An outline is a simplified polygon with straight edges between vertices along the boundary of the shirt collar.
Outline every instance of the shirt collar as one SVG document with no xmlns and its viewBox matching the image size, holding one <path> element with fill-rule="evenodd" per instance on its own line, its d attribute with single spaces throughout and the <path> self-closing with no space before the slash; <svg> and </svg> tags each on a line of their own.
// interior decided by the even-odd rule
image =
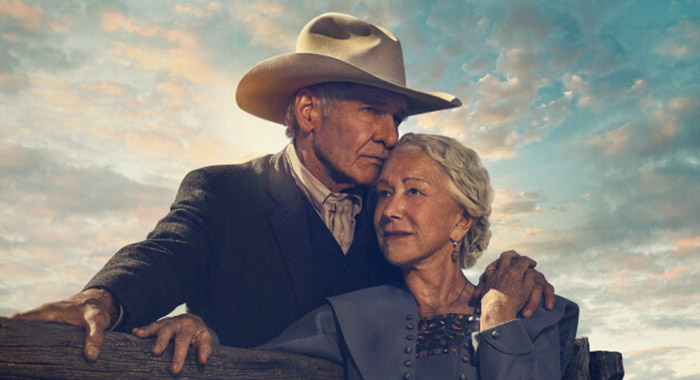
<svg viewBox="0 0 700 380">
<path fill-rule="evenodd" d="M 284 153 L 290 168 L 291 174 L 298 186 L 306 196 L 310 202 L 312 206 L 318 213 L 322 214 L 324 203 L 331 202 L 341 199 L 349 198 L 355 204 L 359 205 L 358 210 L 362 208 L 362 198 L 358 195 L 346 193 L 337 193 L 333 192 L 312 174 L 303 164 L 296 153 L 293 143 L 287 145 Z"/>
</svg>

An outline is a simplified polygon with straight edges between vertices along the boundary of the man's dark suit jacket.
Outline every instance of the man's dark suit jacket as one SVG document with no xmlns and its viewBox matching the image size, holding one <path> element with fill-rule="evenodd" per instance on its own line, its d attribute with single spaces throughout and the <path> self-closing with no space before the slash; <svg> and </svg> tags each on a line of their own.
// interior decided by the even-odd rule
<svg viewBox="0 0 700 380">
<path fill-rule="evenodd" d="M 313 267 L 306 200 L 285 168 L 284 154 L 259 157 L 245 164 L 214 166 L 193 171 L 185 177 L 168 215 L 162 219 L 144 241 L 122 248 L 88 284 L 86 288 L 101 287 L 109 290 L 125 310 L 125 319 L 119 328 L 125 330 L 149 323 L 171 311 L 176 306 L 186 302 L 190 312 L 197 314 L 217 333 L 222 344 L 249 347 L 260 344 L 277 335 L 292 322 L 324 302 L 323 296 L 313 285 Z M 367 269 L 370 281 L 362 287 L 375 285 L 400 278 L 396 269 L 387 265 L 378 249 L 371 226 L 370 210 L 363 210 L 357 218 L 368 218 L 364 229 L 354 233 L 368 236 L 366 247 L 371 253 L 372 260 Z"/>
</svg>

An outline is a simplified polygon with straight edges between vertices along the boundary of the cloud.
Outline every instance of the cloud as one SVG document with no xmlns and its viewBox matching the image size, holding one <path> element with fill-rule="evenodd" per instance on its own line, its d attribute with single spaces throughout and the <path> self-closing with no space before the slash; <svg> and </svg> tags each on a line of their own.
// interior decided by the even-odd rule
<svg viewBox="0 0 700 380">
<path fill-rule="evenodd" d="M 26 3 L 20 0 L 0 0 L 0 17 L 4 18 L 7 17 L 21 22 L 26 29 L 33 30 L 39 29 L 41 26 L 44 10 L 40 7 L 35 5 L 33 6 Z"/>
<path fill-rule="evenodd" d="M 535 212 L 541 212 L 540 207 L 536 204 L 545 200 L 544 196 L 540 193 L 522 192 L 516 193 L 509 189 L 497 189 L 495 193 L 494 203 L 493 207 L 494 213 L 500 216 L 509 215 L 527 214 Z"/>
<path fill-rule="evenodd" d="M 63 216 L 75 213 L 83 213 L 92 214 L 142 206 L 149 206 L 169 192 L 162 188 L 138 183 L 129 180 L 125 177 L 106 168 L 92 167 L 73 167 L 60 164 L 41 151 L 3 143 L 1 150 L 3 161 L 0 171 L 4 190 L 0 194 L 0 200 L 12 204 L 20 203 L 35 208 L 44 207 L 53 212 L 52 216 Z"/>
<path fill-rule="evenodd" d="M 122 84 L 110 81 L 94 81 L 92 82 L 84 82 L 80 83 L 80 87 L 91 92 L 95 94 L 101 95 L 112 96 L 120 96 L 126 94 L 127 90 Z"/>
<path fill-rule="evenodd" d="M 628 123 L 626 123 L 618 128 L 610 131 L 606 131 L 601 135 L 594 136 L 587 140 L 586 143 L 601 148 L 606 155 L 614 155 L 624 150 L 627 146 L 627 144 L 632 134 L 633 127 Z"/>
<path fill-rule="evenodd" d="M 274 1 L 261 1 L 252 3 L 245 6 L 237 6 L 233 13 L 237 19 L 244 23 L 248 32 L 251 36 L 251 43 L 254 45 L 261 45 L 291 51 L 296 43 L 296 37 L 299 32 L 298 27 L 292 25 L 289 21 L 295 19 L 290 17 L 290 12 L 284 4 Z"/>
<path fill-rule="evenodd" d="M 700 21 L 697 19 L 686 18 L 681 20 L 676 24 L 670 27 L 666 31 L 666 38 L 659 43 L 656 47 L 656 53 L 674 57 L 680 60 L 687 60 L 697 56 L 700 51 Z"/>
<path fill-rule="evenodd" d="M 162 70 L 174 77 L 182 78 L 197 84 L 223 83 L 230 82 L 229 78 L 209 66 L 207 54 L 200 44 L 199 37 L 191 32 L 183 29 L 165 29 L 155 25 L 141 24 L 116 12 L 104 12 L 102 16 L 101 26 L 108 32 L 124 31 L 130 33 L 136 33 L 143 37 L 151 38 L 151 41 L 145 40 L 140 44 L 133 44 L 123 41 L 112 41 L 109 57 L 116 62 L 143 70 Z M 161 39 L 167 40 L 174 47 L 162 47 Z"/>
</svg>

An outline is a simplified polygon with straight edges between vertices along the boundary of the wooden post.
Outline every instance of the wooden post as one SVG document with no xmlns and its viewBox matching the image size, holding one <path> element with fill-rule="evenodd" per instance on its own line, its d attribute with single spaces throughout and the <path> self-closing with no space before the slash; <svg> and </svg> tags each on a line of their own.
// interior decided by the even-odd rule
<svg viewBox="0 0 700 380">
<path fill-rule="evenodd" d="M 320 359 L 276 352 L 241 349 L 223 346 L 214 346 L 206 365 L 195 364 L 194 351 L 188 353 L 183 370 L 177 377 L 169 372 L 172 356 L 172 343 L 161 356 L 153 356 L 150 351 L 155 339 L 140 339 L 130 334 L 115 332 L 106 332 L 100 356 L 96 362 L 88 362 L 83 355 L 84 333 L 81 329 L 63 324 L 27 321 L 0 317 L 0 379 L 69 379 L 74 380 L 91 379 L 199 379 L 276 380 L 308 379 L 340 380 L 344 378 L 342 367 Z M 623 379 L 622 354 L 615 352 L 599 351 L 589 352 L 588 340 L 584 337 L 576 340 L 572 361 L 564 377 L 565 380 L 619 380 Z"/>
<path fill-rule="evenodd" d="M 214 347 L 206 365 L 197 365 L 192 350 L 188 353 L 184 367 L 179 376 L 174 376 L 169 372 L 172 356 L 172 343 L 161 356 L 155 356 L 150 352 L 155 339 L 140 339 L 130 334 L 107 331 L 99 358 L 96 362 L 88 362 L 83 355 L 84 333 L 80 328 L 61 324 L 27 321 L 0 317 L 0 379 L 126 379 L 233 379 L 248 380 L 271 379 L 318 379 L 343 380 L 343 369 L 332 363 L 319 359 L 276 352 L 260 351 L 219 346 Z"/>
</svg>

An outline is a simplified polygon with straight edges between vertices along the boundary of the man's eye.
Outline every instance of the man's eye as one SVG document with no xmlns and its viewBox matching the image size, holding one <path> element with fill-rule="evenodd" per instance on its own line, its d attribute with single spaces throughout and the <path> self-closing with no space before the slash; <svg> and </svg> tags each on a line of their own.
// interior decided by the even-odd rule
<svg viewBox="0 0 700 380">
<path fill-rule="evenodd" d="M 363 110 L 372 114 L 377 114 L 378 112 L 378 110 L 377 109 L 373 107 L 367 106 L 368 107 L 364 107 Z"/>
</svg>

